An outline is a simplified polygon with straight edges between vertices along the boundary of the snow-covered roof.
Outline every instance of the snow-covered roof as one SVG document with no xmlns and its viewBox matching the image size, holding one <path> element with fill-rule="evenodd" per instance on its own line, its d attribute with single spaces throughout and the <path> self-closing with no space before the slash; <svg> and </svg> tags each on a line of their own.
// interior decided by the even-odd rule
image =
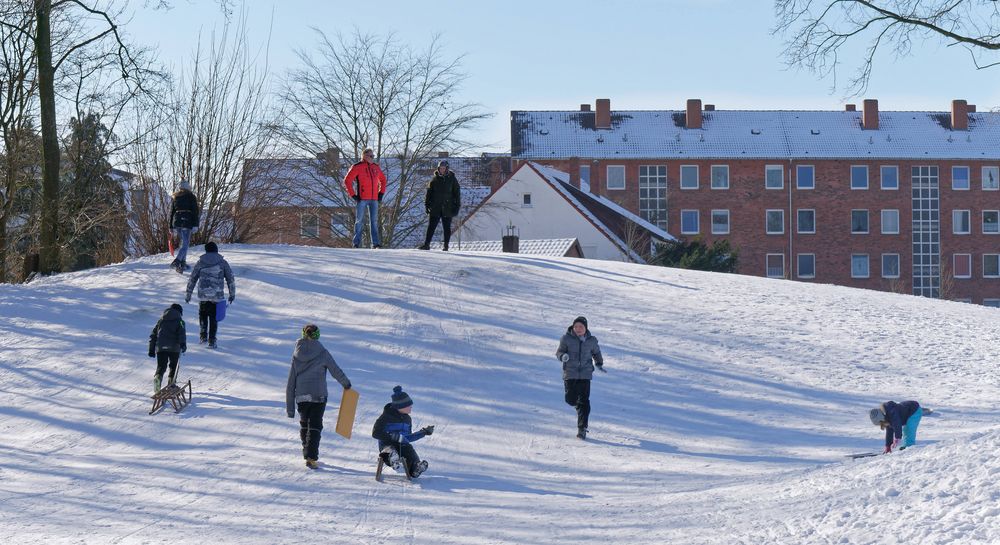
<svg viewBox="0 0 1000 545">
<path fill-rule="evenodd" d="M 519 240 L 517 253 L 521 254 L 554 257 L 563 257 L 568 255 L 575 245 L 580 255 L 584 255 L 576 238 Z M 502 240 L 482 241 L 459 241 L 453 238 L 450 245 L 450 249 L 455 251 L 470 252 L 502 253 Z M 432 242 L 430 246 L 434 250 L 443 248 L 443 242 Z"/>
<path fill-rule="evenodd" d="M 942 159 L 1000 159 L 1000 112 L 968 113 L 968 130 L 951 130 L 950 112 L 904 111 L 883 111 L 879 113 L 879 129 L 862 130 L 860 111 L 761 111 L 723 110 L 703 111 L 703 129 L 686 129 L 684 111 L 629 110 L 611 112 L 611 129 L 595 129 L 595 112 L 573 111 L 511 111 L 512 157 L 521 160 L 542 160 L 567 157 L 639 159 L 724 158 L 842 158 L 905 159 L 923 158 Z"/>
</svg>

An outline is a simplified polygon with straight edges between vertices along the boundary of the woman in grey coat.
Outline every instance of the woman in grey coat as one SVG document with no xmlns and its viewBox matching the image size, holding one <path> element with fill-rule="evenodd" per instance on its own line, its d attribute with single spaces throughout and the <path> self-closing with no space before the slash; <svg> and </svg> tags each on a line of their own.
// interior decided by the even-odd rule
<svg viewBox="0 0 1000 545">
<path fill-rule="evenodd" d="M 588 428 L 590 409 L 590 385 L 595 367 L 604 373 L 603 358 L 597 339 L 589 332 L 587 319 L 579 315 L 561 338 L 556 356 L 562 363 L 566 403 L 576 408 L 577 417 L 578 438 L 585 440 Z"/>
<path fill-rule="evenodd" d="M 305 462 L 308 467 L 313 469 L 317 467 L 319 445 L 328 395 L 325 373 L 329 372 L 345 389 L 351 389 L 351 383 L 332 356 L 319 341 L 320 335 L 318 326 L 310 324 L 303 327 L 302 338 L 298 339 L 293 353 L 286 391 L 286 409 L 288 418 L 294 418 L 296 406 L 300 416 L 300 434 Z"/>
</svg>

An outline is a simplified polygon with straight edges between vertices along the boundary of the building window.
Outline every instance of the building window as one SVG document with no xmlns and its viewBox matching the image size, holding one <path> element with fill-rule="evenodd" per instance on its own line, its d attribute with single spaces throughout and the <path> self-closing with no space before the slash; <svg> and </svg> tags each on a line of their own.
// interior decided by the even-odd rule
<svg viewBox="0 0 1000 545">
<path fill-rule="evenodd" d="M 783 174 L 784 170 L 782 165 L 766 165 L 765 170 L 765 189 L 783 189 Z"/>
<path fill-rule="evenodd" d="M 680 189 L 698 189 L 699 185 L 699 167 L 696 165 L 680 165 Z"/>
<path fill-rule="evenodd" d="M 851 274 L 852 278 L 869 278 L 869 254 L 851 254 Z"/>
<path fill-rule="evenodd" d="M 666 230 L 667 226 L 667 167 L 662 165 L 639 166 L 639 198 L 640 216 L 647 221 L 656 226 Z"/>
<path fill-rule="evenodd" d="M 868 189 L 869 185 L 868 176 L 868 166 L 851 166 L 850 172 L 851 176 L 851 189 Z"/>
<path fill-rule="evenodd" d="M 350 215 L 346 212 L 333 212 L 331 215 L 331 232 L 338 236 L 350 236 L 353 231 L 354 222 L 352 220 Z"/>
<path fill-rule="evenodd" d="M 1000 167 L 992 166 L 987 167 L 982 167 L 982 190 L 1000 190 Z"/>
<path fill-rule="evenodd" d="M 729 189 L 729 165 L 713 165 L 711 168 L 711 189 Z"/>
<path fill-rule="evenodd" d="M 766 276 L 770 278 L 785 278 L 784 269 L 784 254 L 766 254 Z"/>
<path fill-rule="evenodd" d="M 580 180 L 580 188 L 589 191 L 590 185 L 590 165 L 581 165 L 579 174 Z"/>
<path fill-rule="evenodd" d="M 900 258 L 899 254 L 882 254 L 882 278 L 900 278 Z"/>
<path fill-rule="evenodd" d="M 797 212 L 797 232 L 801 234 L 813 234 L 816 232 L 815 217 L 815 209 L 799 209 Z"/>
<path fill-rule="evenodd" d="M 953 210 L 953 234 L 970 234 L 971 230 L 970 221 L 970 210 Z"/>
<path fill-rule="evenodd" d="M 881 211 L 881 234 L 899 234 L 899 210 L 895 209 L 886 209 Z"/>
<path fill-rule="evenodd" d="M 699 234 L 699 210 L 681 210 L 681 234 Z"/>
<path fill-rule="evenodd" d="M 869 214 L 868 210 L 851 210 L 851 234 L 865 234 L 869 233 Z"/>
<path fill-rule="evenodd" d="M 729 234 L 730 230 L 730 215 L 729 210 L 711 210 L 712 224 L 711 229 L 712 234 Z"/>
<path fill-rule="evenodd" d="M 524 193 L 522 196 L 522 208 L 528 208 L 532 207 L 532 198 L 530 193 Z"/>
<path fill-rule="evenodd" d="M 881 189 L 886 190 L 898 190 L 899 186 L 898 179 L 898 166 L 882 166 L 880 169 Z"/>
<path fill-rule="evenodd" d="M 621 165 L 609 165 L 607 168 L 607 175 L 606 186 L 608 190 L 624 190 L 626 187 L 625 166 Z"/>
<path fill-rule="evenodd" d="M 300 217 L 300 238 L 318 238 L 319 223 L 319 219 L 318 215 L 311 213 L 303 213 Z"/>
<path fill-rule="evenodd" d="M 784 234 L 784 210 L 766 210 L 766 234 Z"/>
<path fill-rule="evenodd" d="M 971 278 L 971 254 L 953 254 L 953 275 L 955 278 L 966 279 Z"/>
<path fill-rule="evenodd" d="M 798 278 L 815 278 L 815 254 L 797 254 L 797 274 Z"/>
<path fill-rule="evenodd" d="M 815 189 L 815 175 L 814 166 L 808 165 L 800 165 L 796 167 L 796 185 L 797 189 Z"/>
<path fill-rule="evenodd" d="M 1000 308 L 1000 299 L 993 299 L 985 298 L 982 303 L 984 306 L 996 308 Z"/>
<path fill-rule="evenodd" d="M 970 190 L 969 167 L 965 166 L 952 166 L 952 190 Z"/>
<path fill-rule="evenodd" d="M 983 254 L 983 278 L 1000 278 L 1000 254 Z"/>
<path fill-rule="evenodd" d="M 995 234 L 1000 233 L 1000 211 L 994 210 L 984 210 L 982 213 L 982 230 L 983 234 Z"/>
</svg>

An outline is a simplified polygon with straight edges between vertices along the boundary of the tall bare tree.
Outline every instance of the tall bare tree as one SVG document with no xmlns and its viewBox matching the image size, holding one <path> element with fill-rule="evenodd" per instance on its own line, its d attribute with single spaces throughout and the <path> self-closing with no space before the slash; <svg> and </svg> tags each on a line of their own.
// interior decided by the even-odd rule
<svg viewBox="0 0 1000 545">
<path fill-rule="evenodd" d="M 896 56 L 910 55 L 916 41 L 936 39 L 951 45 L 965 47 L 969 52 L 973 65 L 978 69 L 996 66 L 1000 61 L 1000 2 L 993 0 L 775 0 L 777 23 L 775 31 L 787 36 L 784 55 L 789 65 L 808 68 L 824 76 L 833 75 L 835 88 L 841 54 L 854 42 L 866 42 L 866 48 L 859 67 L 846 86 L 852 95 L 861 94 L 866 90 L 878 51 L 888 48 Z"/>
</svg>

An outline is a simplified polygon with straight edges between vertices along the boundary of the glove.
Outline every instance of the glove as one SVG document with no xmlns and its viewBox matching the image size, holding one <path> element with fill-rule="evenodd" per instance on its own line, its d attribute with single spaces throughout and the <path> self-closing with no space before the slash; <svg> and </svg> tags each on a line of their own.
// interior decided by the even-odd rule
<svg viewBox="0 0 1000 545">
<path fill-rule="evenodd" d="M 607 373 L 607 371 L 603 368 L 603 364 L 598 364 L 600 365 L 595 365 L 596 369 L 601 372 L 603 373 Z"/>
<path fill-rule="evenodd" d="M 560 358 L 560 360 L 564 363 L 568 362 L 570 358 L 568 354 L 569 353 L 564 353 Z"/>
<path fill-rule="evenodd" d="M 358 201 L 359 203 L 361 199 L 359 195 L 355 194 L 356 195 L 352 195 L 353 200 L 357 203 Z"/>
<path fill-rule="evenodd" d="M 189 292 L 185 297 L 185 303 L 190 303 L 191 299 L 191 295 Z"/>
<path fill-rule="evenodd" d="M 344 387 L 344 390 L 350 390 L 352 386 L 350 383 L 348 385 Z"/>
<path fill-rule="evenodd" d="M 427 426 L 421 429 L 420 431 L 426 436 L 430 436 L 432 435 L 434 430 L 434 426 L 433 425 L 431 426 Z"/>
<path fill-rule="evenodd" d="M 228 299 L 228 303 L 231 304 L 233 303 L 235 299 L 235 295 L 230 295 Z"/>
<path fill-rule="evenodd" d="M 294 417 L 294 412 L 290 412 L 292 413 L 287 413 L 288 418 L 293 419 Z"/>
<path fill-rule="evenodd" d="M 149 351 L 148 354 L 149 357 L 151 358 L 155 357 L 155 352 L 153 351 Z"/>
<path fill-rule="evenodd" d="M 391 441 L 396 443 L 400 442 L 400 434 L 397 432 L 393 432 L 389 434 L 389 436 Z"/>
<path fill-rule="evenodd" d="M 186 346 L 185 346 L 181 348 L 181 353 L 186 353 Z"/>
<path fill-rule="evenodd" d="M 384 195 L 384 193 L 379 193 L 377 199 L 380 203 L 383 199 Z"/>
<path fill-rule="evenodd" d="M 887 454 L 891 452 L 891 445 L 887 445 L 884 449 L 883 454 Z"/>
<path fill-rule="evenodd" d="M 890 446 L 890 450 L 894 450 L 898 447 L 900 442 L 900 438 L 894 438 L 894 439 Z"/>
</svg>

